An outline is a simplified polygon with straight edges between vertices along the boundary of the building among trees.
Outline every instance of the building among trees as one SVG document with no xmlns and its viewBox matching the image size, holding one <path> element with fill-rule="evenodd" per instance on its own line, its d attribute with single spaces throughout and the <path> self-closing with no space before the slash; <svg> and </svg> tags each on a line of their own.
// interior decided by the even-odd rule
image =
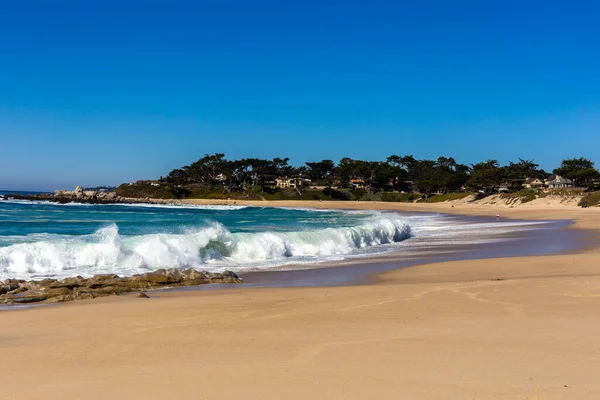
<svg viewBox="0 0 600 400">
<path fill-rule="evenodd" d="M 546 186 L 550 189 L 558 189 L 569 188 L 573 187 L 573 181 L 569 179 L 562 177 L 558 175 L 551 175 L 545 182 Z"/>
</svg>

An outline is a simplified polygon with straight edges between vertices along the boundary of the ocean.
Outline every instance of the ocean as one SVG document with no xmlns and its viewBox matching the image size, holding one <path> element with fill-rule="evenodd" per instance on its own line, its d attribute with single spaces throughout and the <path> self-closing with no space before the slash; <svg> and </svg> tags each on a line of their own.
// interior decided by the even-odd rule
<svg viewBox="0 0 600 400">
<path fill-rule="evenodd" d="M 154 205 L 145 204 L 118 205 L 57 204 L 0 199 L 0 278 L 37 279 L 48 277 L 59 278 L 78 275 L 86 277 L 102 273 L 114 273 L 124 276 L 151 271 L 161 268 L 193 268 L 215 271 L 229 270 L 240 273 L 251 271 L 309 269 L 353 259 L 413 256 L 418 249 L 447 251 L 448 246 L 472 245 L 517 240 L 510 233 L 538 229 L 544 222 L 522 221 L 478 221 L 438 214 L 402 214 L 395 212 L 320 210 L 263 207 Z"/>
</svg>

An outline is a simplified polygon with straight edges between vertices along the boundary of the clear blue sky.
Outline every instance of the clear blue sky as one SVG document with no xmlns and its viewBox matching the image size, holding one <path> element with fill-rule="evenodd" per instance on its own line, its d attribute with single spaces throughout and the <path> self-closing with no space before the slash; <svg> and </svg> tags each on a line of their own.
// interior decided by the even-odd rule
<svg viewBox="0 0 600 400">
<path fill-rule="evenodd" d="M 171 169 L 190 163 L 206 153 L 223 152 L 230 158 L 288 156 L 294 164 L 327 158 L 337 160 L 344 156 L 376 160 L 395 154 L 431 158 L 446 154 L 465 164 L 495 157 L 504 163 L 518 158 L 533 158 L 548 170 L 554 168 L 563 157 L 586 156 L 600 163 L 600 1 L 289 1 L 96 1 L 4 1 L 0 6 L 0 189 L 49 189 L 117 183 L 166 175 Z"/>
</svg>

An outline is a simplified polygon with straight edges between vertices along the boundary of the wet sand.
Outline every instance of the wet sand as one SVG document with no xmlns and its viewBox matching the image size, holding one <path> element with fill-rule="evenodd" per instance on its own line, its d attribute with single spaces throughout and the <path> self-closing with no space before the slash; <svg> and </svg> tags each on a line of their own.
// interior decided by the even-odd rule
<svg viewBox="0 0 600 400">
<path fill-rule="evenodd" d="M 59 399 L 67 395 L 92 399 L 122 398 L 135 399 L 237 399 L 241 398 L 284 399 L 318 398 L 373 399 L 600 399 L 600 346 L 596 343 L 600 334 L 600 251 L 597 244 L 570 254 L 455 261 L 422 265 L 383 273 L 370 283 L 361 285 L 293 288 L 266 288 L 165 292 L 148 299 L 126 296 L 0 313 L 0 356 L 7 367 L 0 376 L 3 399 Z M 505 218 L 574 220 L 573 228 L 592 230 L 595 237 L 600 229 L 600 209 L 525 207 L 514 209 L 490 206 L 447 205 L 334 204 L 338 206 L 447 212 L 469 215 L 493 215 L 498 211 Z M 331 207 L 319 201 L 309 205 Z"/>
</svg>

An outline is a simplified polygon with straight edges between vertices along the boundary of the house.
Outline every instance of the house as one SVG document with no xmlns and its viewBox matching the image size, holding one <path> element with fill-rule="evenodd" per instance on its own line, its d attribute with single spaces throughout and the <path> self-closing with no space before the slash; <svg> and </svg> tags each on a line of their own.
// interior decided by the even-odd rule
<svg viewBox="0 0 600 400">
<path fill-rule="evenodd" d="M 305 181 L 302 179 L 298 177 L 278 177 L 275 181 L 277 187 L 280 188 L 302 188 L 304 185 Z"/>
<path fill-rule="evenodd" d="M 360 178 L 350 179 L 350 185 L 354 187 L 356 189 L 361 189 L 365 188 L 365 184 L 364 179 Z"/>
<path fill-rule="evenodd" d="M 542 188 L 545 184 L 543 181 L 537 178 L 528 178 L 523 182 L 522 186 L 525 188 L 530 189 L 535 189 Z"/>
<path fill-rule="evenodd" d="M 503 183 L 497 186 L 496 187 L 495 189 L 499 192 L 507 192 L 510 190 L 511 184 L 512 183 L 506 182 Z"/>
<path fill-rule="evenodd" d="M 556 189 L 569 188 L 573 187 L 573 183 L 570 179 L 564 178 L 558 175 L 552 175 L 546 180 L 545 184 L 551 189 Z"/>
<path fill-rule="evenodd" d="M 227 181 L 227 178 L 225 174 L 221 173 L 215 177 L 215 181 L 219 182 L 223 182 Z"/>
<path fill-rule="evenodd" d="M 148 185 L 148 184 L 152 186 L 160 186 L 160 184 L 158 181 L 154 180 L 139 180 L 135 182 L 135 185 Z"/>
</svg>

